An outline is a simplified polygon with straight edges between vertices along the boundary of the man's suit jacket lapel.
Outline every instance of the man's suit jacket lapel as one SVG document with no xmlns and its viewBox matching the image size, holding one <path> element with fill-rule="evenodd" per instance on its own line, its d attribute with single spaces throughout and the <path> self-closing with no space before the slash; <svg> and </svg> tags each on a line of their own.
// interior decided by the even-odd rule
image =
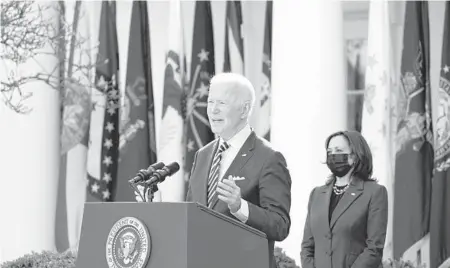
<svg viewBox="0 0 450 268">
<path fill-rule="evenodd" d="M 344 195 L 337 205 L 332 214 L 330 224 L 330 228 L 332 229 L 341 215 L 348 209 L 363 192 L 363 189 L 364 181 L 360 179 L 353 179 L 350 184 L 349 188 L 345 191 Z"/>
<path fill-rule="evenodd" d="M 230 175 L 236 176 L 239 172 L 245 165 L 253 155 L 253 150 L 255 146 L 256 136 L 253 130 L 241 148 L 222 178 L 226 178 Z M 215 207 L 219 204 L 223 203 L 224 204 L 223 202 L 218 202 L 219 200 L 217 196 L 217 194 L 212 201 L 213 202 L 211 208 L 216 210 L 220 210 L 219 209 Z M 244 186 L 241 182 L 240 187 Z"/>
<path fill-rule="evenodd" d="M 203 165 L 199 165 L 203 168 L 199 174 L 200 178 L 202 178 L 202 182 L 201 180 L 203 190 L 202 193 L 201 201 L 203 205 L 207 206 L 207 187 L 209 178 L 209 174 L 211 169 L 212 162 L 216 151 L 217 151 L 219 143 L 219 139 L 216 139 L 216 140 L 213 145 L 208 148 L 204 153 L 204 158 L 202 158 L 205 164 Z"/>
</svg>

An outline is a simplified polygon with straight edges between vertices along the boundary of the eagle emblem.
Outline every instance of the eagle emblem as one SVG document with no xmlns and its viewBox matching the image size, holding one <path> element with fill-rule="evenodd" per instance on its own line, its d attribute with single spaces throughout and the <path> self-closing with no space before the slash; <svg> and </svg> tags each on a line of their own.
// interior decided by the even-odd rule
<svg viewBox="0 0 450 268">
<path fill-rule="evenodd" d="M 136 236 L 132 233 L 134 232 L 127 232 L 119 238 L 120 240 L 120 247 L 118 251 L 118 255 L 120 259 L 122 259 L 124 264 L 128 264 L 133 262 L 138 253 L 135 249 L 136 245 Z"/>
<path fill-rule="evenodd" d="M 146 227 L 141 221 L 133 217 L 125 217 L 116 222 L 111 229 L 107 238 L 106 247 L 106 258 L 109 268 L 144 268 L 150 255 L 151 247 L 151 243 L 150 236 Z"/>
</svg>

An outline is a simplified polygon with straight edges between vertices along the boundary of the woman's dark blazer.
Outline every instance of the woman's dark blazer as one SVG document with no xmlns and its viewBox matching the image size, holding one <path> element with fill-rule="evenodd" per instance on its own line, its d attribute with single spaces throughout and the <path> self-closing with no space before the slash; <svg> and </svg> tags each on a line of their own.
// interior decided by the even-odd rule
<svg viewBox="0 0 450 268">
<path fill-rule="evenodd" d="M 301 248 L 301 268 L 377 268 L 381 265 L 386 233 L 388 212 L 388 201 L 386 188 L 373 181 L 366 181 L 359 179 L 353 179 L 334 211 L 329 222 L 329 206 L 333 183 L 314 188 L 309 196 L 308 211 Z"/>
</svg>

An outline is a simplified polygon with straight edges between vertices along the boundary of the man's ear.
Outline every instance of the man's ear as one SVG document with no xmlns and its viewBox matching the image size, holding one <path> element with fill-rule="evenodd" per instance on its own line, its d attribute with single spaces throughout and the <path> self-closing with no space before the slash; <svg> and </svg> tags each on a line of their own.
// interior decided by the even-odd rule
<svg viewBox="0 0 450 268">
<path fill-rule="evenodd" d="M 244 103 L 242 107 L 242 113 L 241 117 L 243 118 L 247 118 L 250 111 L 250 103 L 251 102 L 248 101 L 244 102 Z"/>
</svg>

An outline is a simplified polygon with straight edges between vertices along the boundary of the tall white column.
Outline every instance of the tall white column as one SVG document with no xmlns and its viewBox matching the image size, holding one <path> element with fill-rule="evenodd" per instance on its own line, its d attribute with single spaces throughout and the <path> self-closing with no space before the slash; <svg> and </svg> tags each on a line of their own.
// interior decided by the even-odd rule
<svg viewBox="0 0 450 268">
<path fill-rule="evenodd" d="M 33 110 L 28 115 L 19 115 L 3 107 L 1 111 L 1 121 L 0 158 L 2 162 L 0 170 L 0 239 L 0 246 L 2 261 L 12 260 L 32 251 L 54 250 L 54 226 L 58 177 L 60 128 L 59 91 L 41 82 L 27 84 L 22 89 L 26 92 L 32 92 L 33 96 L 25 103 Z M 37 56 L 36 61 L 31 60 L 20 66 L 21 72 L 31 74 L 44 68 L 49 73 L 58 62 L 55 56 Z M 55 28 L 58 24 L 58 14 L 56 9 L 51 8 L 43 15 L 55 20 Z M 58 2 L 39 2 L 34 6 L 54 5 Z"/>
<path fill-rule="evenodd" d="M 278 245 L 287 251 L 285 252 L 300 264 L 300 253 L 304 223 L 306 218 L 309 195 L 313 187 L 324 184 L 329 173 L 325 164 L 326 156 L 324 144 L 327 136 L 336 131 L 346 129 L 347 109 L 346 84 L 342 10 L 341 2 L 330 0 L 316 0 L 314 1 L 274 1 L 273 14 L 273 42 L 272 81 L 273 95 L 272 140 L 274 144 L 286 157 L 292 180 L 291 230 L 287 239 Z"/>
</svg>

